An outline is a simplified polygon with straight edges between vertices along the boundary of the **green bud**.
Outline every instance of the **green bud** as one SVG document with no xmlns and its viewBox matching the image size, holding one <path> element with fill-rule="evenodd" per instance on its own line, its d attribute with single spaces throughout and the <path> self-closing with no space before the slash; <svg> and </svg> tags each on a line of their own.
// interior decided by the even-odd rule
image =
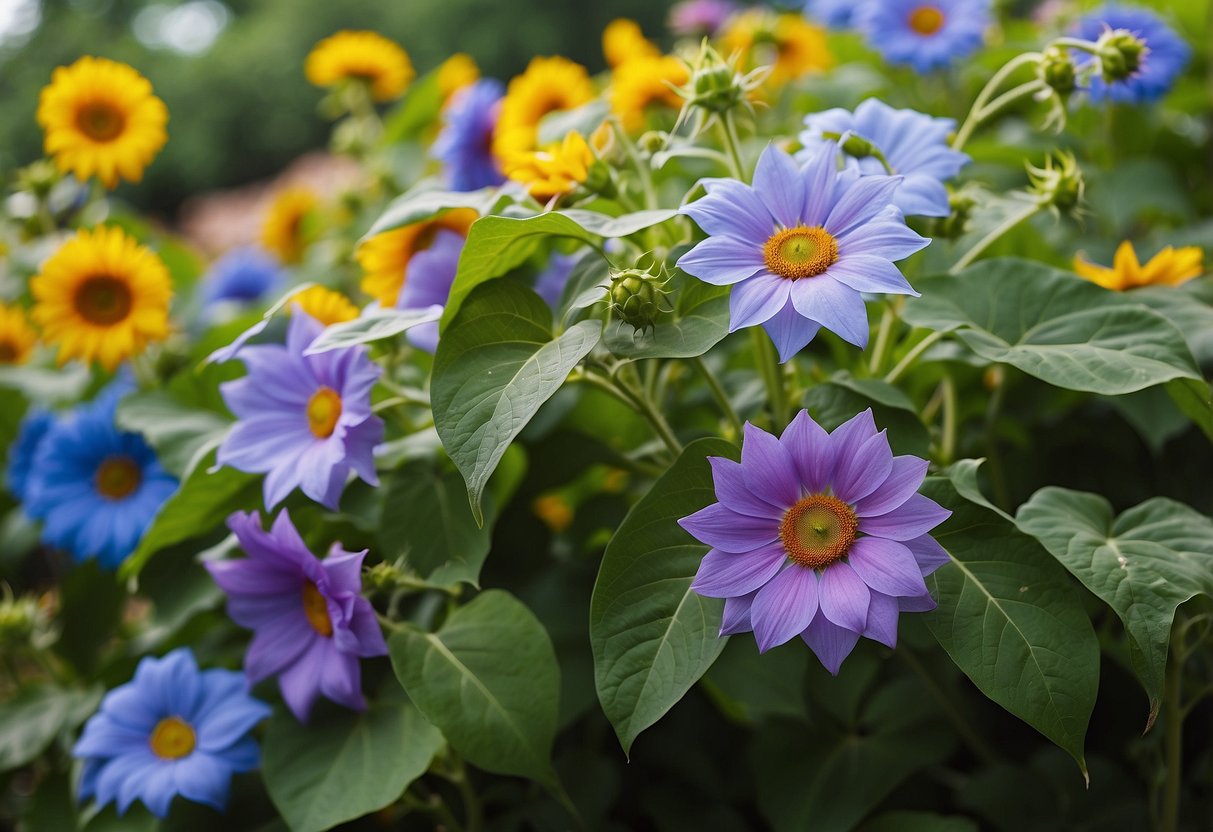
<svg viewBox="0 0 1213 832">
<path fill-rule="evenodd" d="M 1077 87 L 1077 69 L 1068 51 L 1058 46 L 1050 46 L 1043 53 L 1037 65 L 1037 77 L 1059 95 L 1065 97 L 1074 92 Z"/>
<path fill-rule="evenodd" d="M 1114 30 L 1109 29 L 1102 34 L 1096 43 L 1095 53 L 1100 63 L 1100 71 L 1103 78 L 1108 83 L 1127 79 L 1140 69 L 1142 58 L 1149 52 L 1146 44 L 1127 30 L 1122 29 Z"/>
<path fill-rule="evenodd" d="M 1062 151 L 1046 158 L 1044 167 L 1026 166 L 1030 182 L 1029 191 L 1041 202 L 1062 213 L 1070 214 L 1079 213 L 1085 192 L 1085 180 L 1073 154 Z"/>
<path fill-rule="evenodd" d="M 61 179 L 61 175 L 53 162 L 48 159 L 41 159 L 19 170 L 16 176 L 16 185 L 18 190 L 30 193 L 39 199 L 46 199 L 54 187 Z"/>
<path fill-rule="evenodd" d="M 933 221 L 931 236 L 944 239 L 956 239 L 963 235 L 968 229 L 969 223 L 973 209 L 977 206 L 977 201 L 971 193 L 963 191 L 949 193 L 949 204 L 950 212 L 947 217 L 938 218 Z"/>
<path fill-rule="evenodd" d="M 601 160 L 596 158 L 589 167 L 586 181 L 583 183 L 586 190 L 609 198 L 613 197 L 617 192 L 611 169 Z"/>
<path fill-rule="evenodd" d="M 635 268 L 611 272 L 610 295 L 611 311 L 621 320 L 641 332 L 654 329 L 661 315 L 672 310 L 668 305 L 664 288 L 666 280 L 642 269 Z"/>
</svg>

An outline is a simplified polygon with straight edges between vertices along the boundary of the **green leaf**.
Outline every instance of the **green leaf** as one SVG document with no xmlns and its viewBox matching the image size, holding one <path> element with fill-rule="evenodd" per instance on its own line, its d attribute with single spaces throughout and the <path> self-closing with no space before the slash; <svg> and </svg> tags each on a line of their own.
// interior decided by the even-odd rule
<svg viewBox="0 0 1213 832">
<path fill-rule="evenodd" d="M 1023 533 L 1001 515 L 961 497 L 946 479 L 929 478 L 922 491 L 954 512 L 933 535 L 953 559 L 926 580 L 939 607 L 925 616 L 928 627 L 956 664 L 986 696 L 1045 735 L 1073 757 L 1086 777 L 1084 739 L 1098 687 L 1100 649 L 1080 596 L 1065 574 L 1036 540 Z"/>
<path fill-rule="evenodd" d="M 727 287 L 717 287 L 692 278 L 679 271 L 671 280 L 676 290 L 673 314 L 661 317 L 653 330 L 643 333 L 624 321 L 612 321 L 607 324 L 604 343 L 615 355 L 633 360 L 647 358 L 688 358 L 703 355 L 729 333 L 729 291 Z"/>
<path fill-rule="evenodd" d="M 913 811 L 889 811 L 874 817 L 861 827 L 861 832 L 979 832 L 979 827 L 975 820 L 962 816 L 945 816 L 929 812 Z"/>
<path fill-rule="evenodd" d="M 1166 384 L 1165 388 L 1167 393 L 1178 408 L 1201 429 L 1208 438 L 1213 442 L 1213 392 L 1208 381 L 1194 379 L 1177 379 Z"/>
<path fill-rule="evenodd" d="M 116 422 L 121 429 L 142 434 L 156 452 L 158 461 L 171 473 L 179 478 L 192 472 L 200 458 L 218 446 L 233 421 L 213 411 L 189 406 L 167 390 L 145 390 L 128 395 L 117 405 Z"/>
<path fill-rule="evenodd" d="M 738 448 L 720 439 L 702 439 L 688 445 L 676 462 L 629 512 L 606 548 L 593 592 L 590 613 L 590 638 L 594 656 L 596 689 L 604 711 L 627 754 L 638 735 L 659 720 L 712 665 L 726 641 L 718 637 L 723 606 L 719 600 L 701 597 L 689 588 L 707 547 L 697 542 L 676 523 L 716 500 L 708 455 L 739 459 Z"/>
<path fill-rule="evenodd" d="M 1013 259 L 994 259 L 981 262 L 954 276 L 932 278 L 921 282 L 922 297 L 909 300 L 903 316 L 911 325 L 952 332 L 975 353 L 988 361 L 1009 364 L 1048 383 L 1068 389 L 1112 395 L 1128 393 L 1180 378 L 1200 378 L 1182 334 L 1163 316 L 1121 294 L 1108 291 L 1074 275 L 1028 261 Z"/>
<path fill-rule="evenodd" d="M 16 389 L 32 401 L 48 404 L 79 399 L 87 388 L 90 381 L 90 373 L 88 367 L 78 362 L 74 362 L 59 368 L 47 368 L 28 365 L 0 365 L 0 387 Z"/>
<path fill-rule="evenodd" d="M 442 89 L 439 83 L 439 69 L 435 68 L 411 84 L 403 100 L 385 117 L 382 139 L 383 144 L 389 146 L 417 138 L 428 128 L 434 124 L 441 110 L 444 98 Z"/>
<path fill-rule="evenodd" d="M 404 310 L 379 307 L 364 311 L 359 317 L 352 320 L 329 325 L 304 352 L 307 356 L 342 348 L 365 344 L 394 337 L 419 325 L 436 321 L 441 317 L 442 307 L 432 306 L 425 309 Z"/>
<path fill-rule="evenodd" d="M 409 703 L 379 702 L 361 714 L 332 710 L 321 723 L 302 725 L 289 712 L 279 711 L 268 723 L 264 740 L 262 771 L 271 800 L 294 832 L 319 832 L 383 808 L 396 801 L 412 781 L 423 775 L 443 745 L 442 735 Z"/>
<path fill-rule="evenodd" d="M 759 722 L 775 715 L 805 720 L 809 718 L 805 688 L 806 675 L 812 654 L 798 638 L 760 655 L 754 638 L 730 639 L 704 678 L 704 683 L 718 703 L 742 721 Z"/>
<path fill-rule="evenodd" d="M 558 110 L 548 114 L 539 122 L 537 146 L 544 147 L 561 141 L 568 133 L 576 131 L 587 138 L 601 125 L 610 112 L 610 104 L 603 98 L 597 98 L 582 106 L 568 110 Z"/>
<path fill-rule="evenodd" d="M 1211 281 L 1205 279 L 1189 280 L 1179 286 L 1149 286 L 1134 290 L 1128 295 L 1132 300 L 1150 307 L 1168 319 L 1186 338 L 1192 352 L 1200 365 L 1213 360 L 1213 294 Z"/>
<path fill-rule="evenodd" d="M 442 731 L 449 743 L 472 763 L 490 772 L 528 777 L 555 789 L 559 787 L 550 759 L 557 723 L 560 675 L 553 646 L 545 629 L 526 606 L 504 590 L 489 590 L 453 612 L 438 631 L 430 634 L 406 624 L 389 642 L 392 665 L 402 686 L 425 717 Z"/>
<path fill-rule="evenodd" d="M 1037 492 L 1016 514 L 1020 529 L 1038 539 L 1081 583 L 1113 609 L 1125 626 L 1132 664 L 1149 697 L 1148 730 L 1157 715 L 1161 701 L 1172 624 L 1177 607 L 1198 594 L 1213 595 L 1213 520 L 1178 502 L 1159 497 L 1148 500 L 1115 518 L 1110 503 L 1100 495 L 1049 486 Z"/>
<path fill-rule="evenodd" d="M 367 239 L 383 232 L 431 219 L 456 208 L 471 208 L 483 217 L 497 209 L 505 199 L 495 187 L 466 192 L 426 189 L 409 191 L 393 200 L 362 238 Z"/>
<path fill-rule="evenodd" d="M 473 513 L 478 524 L 484 524 L 480 499 L 486 483 L 509 444 L 600 339 L 601 325 L 596 321 L 581 321 L 553 339 L 551 332 L 551 313 L 545 303 L 530 289 L 509 281 L 496 281 L 474 292 L 440 341 L 435 358 L 431 394 L 435 424 L 447 452 L 464 477 Z"/>
<path fill-rule="evenodd" d="M 899 389 L 877 379 L 856 379 L 844 371 L 834 375 L 829 380 L 811 387 L 805 395 L 803 403 L 817 422 L 827 429 L 832 430 L 866 408 L 872 408 L 877 425 L 888 430 L 891 443 L 896 452 L 927 456 L 930 443 L 930 436 L 910 399 Z"/>
<path fill-rule="evenodd" d="M 42 754 L 57 737 L 69 735 L 97 708 L 103 692 L 100 688 L 86 690 L 68 689 L 48 685 L 27 687 L 12 698 L 0 704 L 0 773 L 26 765 Z"/>
</svg>

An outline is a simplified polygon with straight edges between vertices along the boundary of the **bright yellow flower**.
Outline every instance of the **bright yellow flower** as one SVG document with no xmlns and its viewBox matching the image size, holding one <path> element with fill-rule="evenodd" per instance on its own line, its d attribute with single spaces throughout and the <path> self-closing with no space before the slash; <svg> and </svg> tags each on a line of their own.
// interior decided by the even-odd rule
<svg viewBox="0 0 1213 832">
<path fill-rule="evenodd" d="M 539 123 L 550 113 L 576 108 L 592 100 L 595 94 L 592 82 L 584 67 L 564 57 L 533 57 L 524 73 L 510 80 L 494 133 L 493 152 L 503 164 L 512 153 L 536 150 Z"/>
<path fill-rule="evenodd" d="M 37 341 L 37 335 L 30 325 L 22 308 L 16 305 L 10 306 L 0 303 L 0 365 L 22 364 L 27 360 Z"/>
<path fill-rule="evenodd" d="M 721 40 L 725 52 L 742 52 L 750 67 L 769 64 L 773 67 L 766 81 L 773 86 L 780 86 L 815 71 L 823 71 L 834 65 L 834 59 L 828 48 L 824 30 L 810 23 L 800 14 L 772 14 L 761 9 L 751 9 L 732 18 Z"/>
<path fill-rule="evenodd" d="M 315 285 L 294 293 L 288 306 L 288 310 L 297 306 L 304 312 L 325 326 L 352 320 L 359 316 L 359 310 L 344 294 L 322 286 Z"/>
<path fill-rule="evenodd" d="M 361 244 L 354 255 L 365 273 L 360 286 L 364 292 L 373 297 L 384 307 L 394 307 L 407 278 L 408 265 L 413 256 L 431 245 L 438 230 L 449 230 L 466 237 L 471 224 L 478 218 L 473 209 L 461 208 L 449 211 L 433 219 L 405 226 L 378 234 Z"/>
<path fill-rule="evenodd" d="M 1132 244 L 1126 240 L 1121 243 L 1114 256 L 1113 266 L 1109 268 L 1092 263 L 1077 254 L 1074 260 L 1074 270 L 1083 277 L 1107 289 L 1119 291 L 1153 285 L 1177 285 L 1204 273 L 1203 250 L 1198 247 L 1184 247 L 1177 249 L 1167 245 L 1145 264 L 1141 264 Z"/>
<path fill-rule="evenodd" d="M 514 154 L 505 161 L 503 171 L 511 179 L 526 185 L 531 196 L 542 202 L 571 191 L 588 178 L 590 166 L 595 159 L 585 139 L 580 133 L 573 131 L 566 135 L 561 144 L 554 144 L 543 150 Z"/>
<path fill-rule="evenodd" d="M 677 109 L 682 105 L 682 99 L 672 87 L 686 84 L 689 79 L 689 70 L 684 62 L 672 56 L 637 57 L 619 66 L 612 75 L 610 98 L 612 110 L 620 119 L 628 132 L 636 133 L 644 129 L 646 112 L 649 107 L 656 106 Z"/>
<path fill-rule="evenodd" d="M 318 42 L 306 58 L 305 75 L 312 84 L 322 87 L 331 87 L 348 80 L 359 80 L 368 84 L 372 97 L 378 101 L 388 101 L 399 97 L 416 74 L 406 51 L 394 42 L 374 32 L 343 30 Z"/>
<path fill-rule="evenodd" d="M 633 20 L 621 18 L 611 21 L 604 30 L 602 38 L 602 46 L 605 58 L 610 67 L 615 68 L 635 58 L 660 56 L 660 51 L 655 44 L 645 38 L 639 25 Z"/>
<path fill-rule="evenodd" d="M 315 210 L 319 203 L 318 197 L 310 189 L 295 186 L 283 189 L 274 197 L 261 227 L 260 240 L 263 247 L 278 256 L 283 263 L 294 264 L 301 260 L 308 242 L 308 235 L 304 220 Z"/>
<path fill-rule="evenodd" d="M 58 357 L 60 364 L 72 358 L 98 362 L 109 371 L 124 360 L 142 351 L 149 342 L 164 339 L 168 333 L 168 308 L 172 292 L 170 276 L 160 257 L 115 226 L 79 231 L 42 264 L 41 270 L 29 284 L 35 301 L 32 318 L 42 329 L 45 342 L 59 347 Z"/>
<path fill-rule="evenodd" d="M 437 72 L 437 83 L 444 101 L 448 101 L 454 93 L 476 82 L 480 76 L 479 69 L 474 59 L 466 53 L 455 53 L 445 60 L 440 66 Z"/>
<path fill-rule="evenodd" d="M 53 157 L 59 170 L 85 180 L 94 175 L 108 188 L 115 188 L 120 177 L 132 182 L 140 181 L 143 171 L 167 141 L 168 108 L 153 93 L 151 84 L 132 67 L 106 59 L 86 56 L 67 67 L 57 67 L 52 74 L 52 82 L 41 90 L 36 119 L 45 132 L 44 151 Z"/>
<path fill-rule="evenodd" d="M 573 522 L 573 511 L 566 500 L 558 494 L 550 494 L 535 498 L 532 503 L 532 512 L 552 531 L 557 533 L 564 532 Z"/>
</svg>

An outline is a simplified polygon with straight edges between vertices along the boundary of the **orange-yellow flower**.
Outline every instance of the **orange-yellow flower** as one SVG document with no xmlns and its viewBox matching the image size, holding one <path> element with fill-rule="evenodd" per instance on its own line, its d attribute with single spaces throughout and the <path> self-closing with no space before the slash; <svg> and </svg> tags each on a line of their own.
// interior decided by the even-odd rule
<svg viewBox="0 0 1213 832">
<path fill-rule="evenodd" d="M 661 53 L 655 44 L 645 38 L 639 25 L 633 20 L 621 18 L 611 21 L 604 30 L 602 38 L 602 46 L 605 59 L 610 67 L 615 68 L 633 59 L 641 57 L 658 57 Z"/>
<path fill-rule="evenodd" d="M 23 364 L 29 357 L 37 340 L 37 335 L 30 325 L 23 309 L 16 305 L 7 305 L 0 303 L 0 365 Z"/>
<path fill-rule="evenodd" d="M 293 294 L 287 310 L 297 307 L 310 316 L 326 326 L 355 319 L 359 313 L 358 309 L 344 294 L 322 286 L 314 285 Z"/>
<path fill-rule="evenodd" d="M 1121 243 L 1115 254 L 1113 264 L 1110 268 L 1089 262 L 1079 254 L 1074 258 L 1074 269 L 1080 276 L 1110 290 L 1120 291 L 1153 285 L 1177 285 L 1204 273 L 1203 250 L 1198 247 L 1183 247 L 1178 249 L 1168 246 L 1161 250 L 1145 264 L 1141 264 L 1131 242 L 1126 240 Z"/>
<path fill-rule="evenodd" d="M 377 234 L 359 246 L 355 256 L 364 273 L 361 284 L 362 291 L 375 298 L 384 308 L 394 306 L 407 279 L 409 264 L 415 254 L 430 247 L 438 230 L 449 230 L 466 237 L 471 224 L 478 218 L 473 209 L 461 208 L 449 211 L 435 218 Z"/>
<path fill-rule="evenodd" d="M 276 195 L 270 205 L 260 231 L 260 240 L 263 247 L 277 256 L 283 263 L 294 264 L 300 261 L 309 241 L 309 231 L 306 220 L 315 210 L 319 203 L 317 195 L 307 187 L 287 187 Z"/>
<path fill-rule="evenodd" d="M 685 85 L 689 79 L 689 70 L 684 62 L 672 56 L 637 57 L 620 65 L 613 73 L 611 82 L 610 99 L 612 110 L 619 118 L 628 132 L 636 133 L 644 129 L 646 114 L 650 107 L 680 108 L 683 100 L 673 87 Z"/>
<path fill-rule="evenodd" d="M 469 55 L 465 53 L 455 53 L 445 60 L 437 70 L 437 82 L 443 101 L 448 101 L 454 93 L 476 82 L 480 76 L 479 68 L 475 60 Z"/>
<path fill-rule="evenodd" d="M 590 166 L 594 160 L 593 154 L 585 139 L 580 133 L 574 131 L 567 134 L 561 143 L 552 145 L 543 150 L 514 154 L 507 159 L 504 165 L 504 173 L 511 179 L 526 185 L 530 195 L 542 202 L 570 192 L 588 179 Z"/>
<path fill-rule="evenodd" d="M 833 66 L 834 60 L 828 48 L 824 30 L 810 23 L 800 14 L 774 14 L 761 9 L 750 9 L 731 19 L 721 39 L 725 52 L 742 52 L 749 67 L 769 64 L 772 68 L 766 82 L 773 86 L 780 86 L 816 71 L 823 71 Z"/>
<path fill-rule="evenodd" d="M 554 112 L 576 108 L 592 100 L 596 94 L 586 68 L 564 57 L 533 57 L 524 73 L 511 80 L 502 103 L 493 141 L 493 152 L 504 165 L 512 153 L 534 151 L 537 146 L 539 126 L 544 117 Z"/>
<path fill-rule="evenodd" d="M 332 87 L 344 81 L 360 81 L 367 84 L 372 97 L 378 101 L 388 101 L 399 97 L 416 74 L 407 52 L 396 43 L 374 32 L 343 30 L 318 42 L 306 58 L 305 75 L 312 84 L 322 87 Z"/>
</svg>

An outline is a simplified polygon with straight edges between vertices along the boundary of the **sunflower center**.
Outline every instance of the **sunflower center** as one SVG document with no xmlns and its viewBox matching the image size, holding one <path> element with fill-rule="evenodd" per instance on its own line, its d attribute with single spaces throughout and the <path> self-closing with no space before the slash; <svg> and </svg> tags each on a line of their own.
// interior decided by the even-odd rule
<svg viewBox="0 0 1213 832">
<path fill-rule="evenodd" d="M 124 456 L 111 456 L 102 461 L 95 474 L 95 485 L 98 492 L 108 500 L 120 500 L 126 498 L 139 487 L 142 479 L 142 468 L 131 458 Z"/>
<path fill-rule="evenodd" d="M 133 298 L 129 286 L 122 280 L 106 275 L 97 275 L 88 278 L 79 285 L 74 298 L 77 312 L 89 323 L 101 326 L 108 326 L 116 324 L 127 318 L 133 306 Z"/>
<path fill-rule="evenodd" d="M 8 364 L 15 363 L 19 354 L 17 347 L 11 341 L 0 341 L 0 364 Z"/>
<path fill-rule="evenodd" d="M 125 117 L 121 111 L 108 103 L 100 102 L 93 102 L 80 107 L 76 114 L 76 123 L 81 132 L 96 142 L 110 142 L 116 138 L 122 133 L 125 126 Z"/>
<path fill-rule="evenodd" d="M 780 526 L 780 538 L 788 557 L 800 565 L 810 568 L 821 568 L 836 562 L 846 555 L 855 538 L 858 525 L 857 517 L 849 505 L 834 496 L 816 494 L 803 498 L 786 511 Z"/>
<path fill-rule="evenodd" d="M 941 29 L 945 22 L 945 16 L 941 9 L 933 5 L 922 5 L 912 10 L 908 18 L 908 22 L 911 29 L 920 35 L 927 36 L 933 35 Z"/>
<path fill-rule="evenodd" d="M 173 716 L 162 719 L 155 727 L 148 742 L 154 754 L 163 759 L 173 760 L 188 756 L 193 750 L 196 744 L 196 735 L 191 726 L 179 717 Z"/>
<path fill-rule="evenodd" d="M 838 258 L 838 248 L 836 240 L 824 228 L 800 226 L 781 230 L 769 238 L 763 248 L 764 260 L 769 270 L 781 277 L 792 280 L 816 276 L 825 272 Z"/>
<path fill-rule="evenodd" d="M 309 581 L 304 584 L 302 590 L 303 609 L 308 622 L 317 633 L 324 637 L 331 637 L 333 633 L 333 627 L 328 611 L 326 600 L 315 584 Z"/>
<path fill-rule="evenodd" d="M 342 412 L 342 403 L 339 395 L 334 389 L 322 385 L 310 398 L 306 410 L 309 427 L 312 433 L 319 438 L 328 438 L 333 432 Z"/>
</svg>

